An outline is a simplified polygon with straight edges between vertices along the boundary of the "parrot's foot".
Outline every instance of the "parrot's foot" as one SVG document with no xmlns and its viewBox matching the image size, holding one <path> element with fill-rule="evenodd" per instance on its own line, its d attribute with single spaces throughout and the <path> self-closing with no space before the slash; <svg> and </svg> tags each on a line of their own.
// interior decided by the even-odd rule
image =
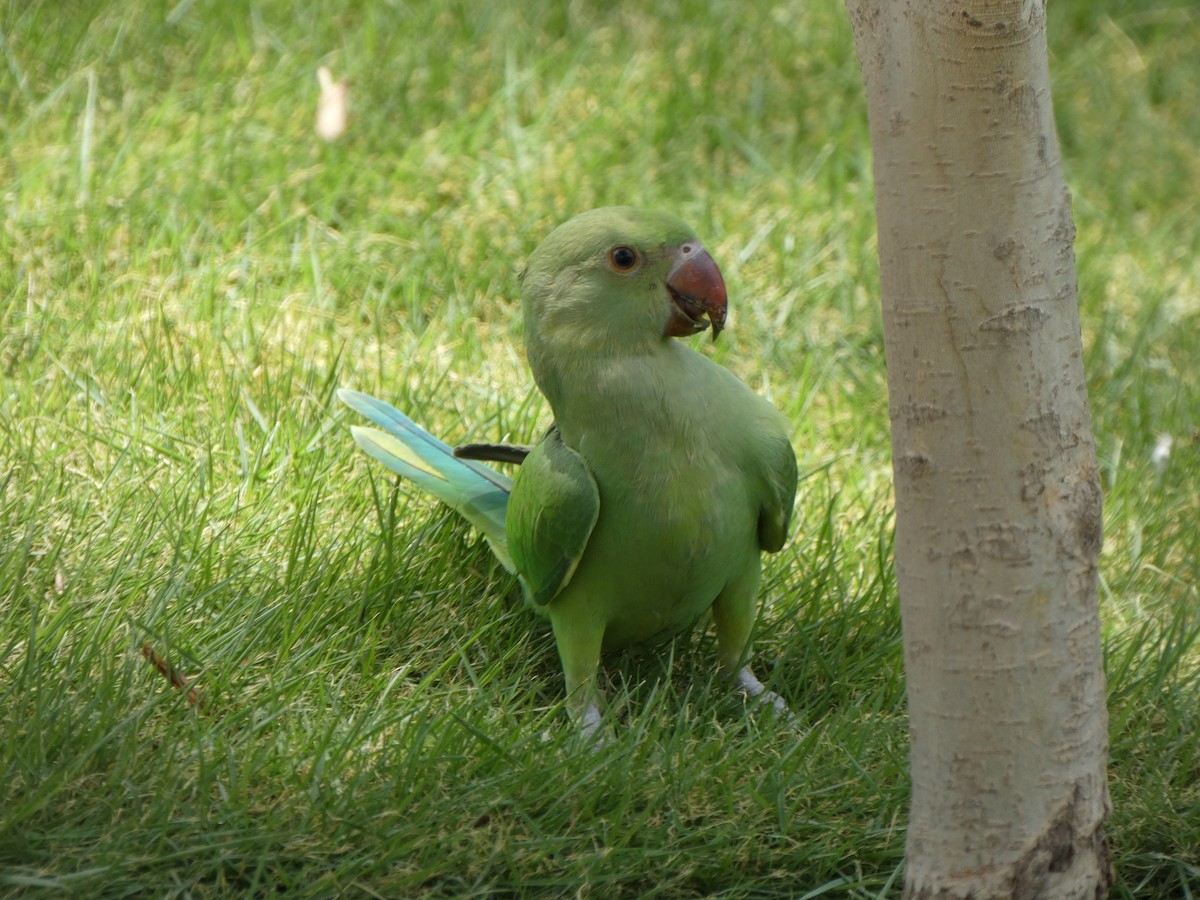
<svg viewBox="0 0 1200 900">
<path fill-rule="evenodd" d="M 591 701 L 580 711 L 575 716 L 579 738 L 590 750 L 597 750 L 604 747 L 610 742 L 611 734 L 604 727 L 600 705 L 595 701 Z"/>
<path fill-rule="evenodd" d="M 795 721 L 795 717 L 782 697 L 770 690 L 755 676 L 750 667 L 746 666 L 741 669 L 734 675 L 732 680 L 735 688 L 750 700 L 754 701 L 757 706 L 770 708 L 778 716 L 787 722 Z"/>
<path fill-rule="evenodd" d="M 601 739 L 602 717 L 599 707 L 595 702 L 589 702 L 582 712 L 579 717 L 579 727 L 581 735 L 587 740 L 596 741 Z"/>
</svg>

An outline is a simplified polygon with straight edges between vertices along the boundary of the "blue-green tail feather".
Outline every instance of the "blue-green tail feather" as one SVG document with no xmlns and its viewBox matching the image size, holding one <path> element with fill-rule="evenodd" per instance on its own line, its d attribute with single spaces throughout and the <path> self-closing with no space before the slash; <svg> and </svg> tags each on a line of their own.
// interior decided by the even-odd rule
<svg viewBox="0 0 1200 900">
<path fill-rule="evenodd" d="M 458 512 L 482 532 L 499 560 L 510 571 L 515 571 L 505 536 L 505 517 L 512 480 L 505 475 L 477 462 L 454 458 L 451 447 L 427 432 L 394 407 L 372 396 L 354 390 L 340 389 L 337 394 L 341 401 L 371 421 L 377 428 L 350 426 L 354 439 L 365 452 L 398 474 L 413 482 Z"/>
</svg>

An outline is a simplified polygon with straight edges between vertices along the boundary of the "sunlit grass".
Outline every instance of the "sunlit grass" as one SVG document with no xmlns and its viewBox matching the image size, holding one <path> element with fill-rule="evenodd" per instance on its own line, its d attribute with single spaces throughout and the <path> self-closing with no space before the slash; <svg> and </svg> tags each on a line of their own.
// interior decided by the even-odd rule
<svg viewBox="0 0 1200 900">
<path fill-rule="evenodd" d="M 0 885 L 14 894 L 240 896 L 262 893 L 466 896 L 493 893 L 867 897 L 898 895 L 907 798 L 904 699 L 891 548 L 890 461 L 865 110 L 844 11 L 836 4 L 526 4 L 60 3 L 42 0 L 0 12 L 0 603 Z M 346 385 L 384 396 L 448 439 L 530 437 L 548 420 L 523 364 L 515 273 L 552 225 L 588 206 L 627 202 L 670 209 L 694 224 L 720 262 L 732 292 L 730 328 L 710 351 L 789 415 L 804 477 L 792 544 L 769 562 L 756 665 L 801 715 L 801 730 L 751 718 L 712 675 L 713 637 L 702 629 L 658 653 L 616 658 L 605 669 L 620 736 L 598 752 L 581 754 L 565 718 L 555 648 L 482 544 L 443 509 L 399 489 L 350 442 L 333 391 Z M 1198 504 L 1198 161 L 1196 12 L 1114 2 L 1050 4 L 1055 99 L 1076 216 L 1084 341 L 1107 508 L 1102 597 L 1110 678 L 1117 896 L 1175 897 L 1200 882 Z M 313 135 L 318 65 L 351 82 L 351 128 L 332 146 Z M 201 713 L 141 656 L 147 642 L 183 672 L 207 705 Z M 1161 472 L 1150 455 L 1164 433 L 1174 449 Z"/>
</svg>

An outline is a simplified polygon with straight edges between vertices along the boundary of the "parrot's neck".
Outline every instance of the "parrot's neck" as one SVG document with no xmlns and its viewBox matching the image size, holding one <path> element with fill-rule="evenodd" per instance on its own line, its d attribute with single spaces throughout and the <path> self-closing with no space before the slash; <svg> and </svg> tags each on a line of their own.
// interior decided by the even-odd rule
<svg viewBox="0 0 1200 900">
<path fill-rule="evenodd" d="M 687 373 L 697 360 L 706 363 L 705 359 L 683 343 L 668 339 L 617 352 L 585 352 L 547 355 L 541 358 L 530 347 L 529 362 L 539 388 L 549 402 L 557 423 L 571 445 L 571 436 L 607 423 L 614 428 L 632 416 L 644 416 L 649 411 L 670 408 L 673 395 L 687 391 Z"/>
</svg>

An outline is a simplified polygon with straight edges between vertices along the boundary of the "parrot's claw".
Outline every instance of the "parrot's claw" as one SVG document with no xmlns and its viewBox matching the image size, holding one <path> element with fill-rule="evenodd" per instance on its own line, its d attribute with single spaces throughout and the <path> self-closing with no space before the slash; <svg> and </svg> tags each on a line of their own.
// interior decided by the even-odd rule
<svg viewBox="0 0 1200 900">
<path fill-rule="evenodd" d="M 593 702 L 587 705 L 580 717 L 580 730 L 583 735 L 589 738 L 595 735 L 602 725 L 602 718 L 600 710 L 596 704 Z"/>
<path fill-rule="evenodd" d="M 787 722 L 795 722 L 796 718 L 787 705 L 786 701 L 778 694 L 768 689 L 754 674 L 750 668 L 746 666 L 739 670 L 733 678 L 734 687 L 760 708 L 770 708 L 776 716 Z"/>
<path fill-rule="evenodd" d="M 579 716 L 578 720 L 579 736 L 593 749 L 598 749 L 604 746 L 608 741 L 608 736 L 603 726 L 601 709 L 595 701 L 588 703 Z"/>
</svg>

